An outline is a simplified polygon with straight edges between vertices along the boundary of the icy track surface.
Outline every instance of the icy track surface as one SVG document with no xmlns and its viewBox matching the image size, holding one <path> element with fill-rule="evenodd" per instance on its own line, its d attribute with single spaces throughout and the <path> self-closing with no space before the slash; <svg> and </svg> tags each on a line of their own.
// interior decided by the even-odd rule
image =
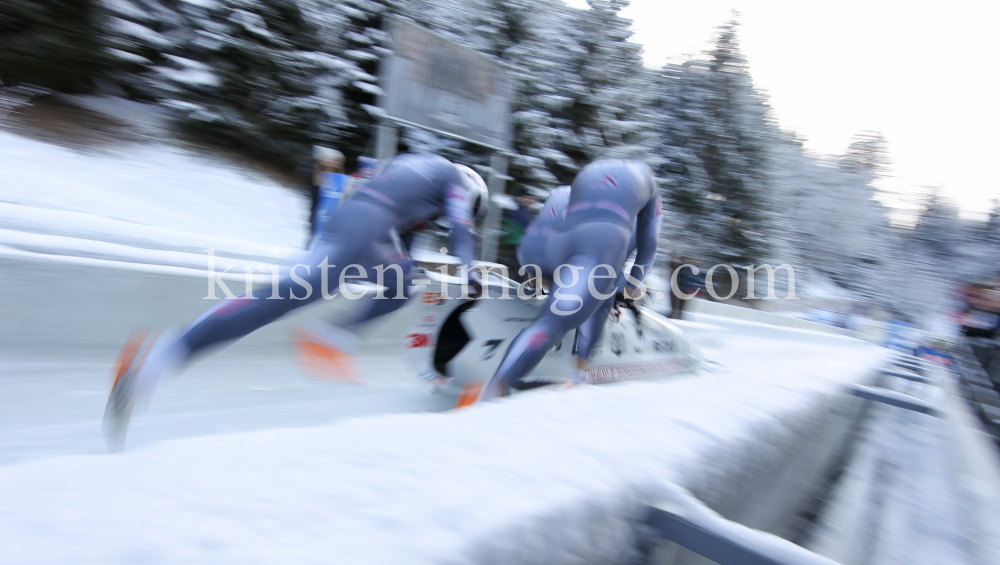
<svg viewBox="0 0 1000 565">
<path fill-rule="evenodd" d="M 705 351 L 721 367 L 713 373 L 560 392 L 540 390 L 457 412 L 389 415 L 352 419 L 318 427 L 273 429 L 143 444 L 120 454 L 59 457 L 0 467 L 0 543 L 6 563 L 546 563 L 618 562 L 632 545 L 633 524 L 642 503 L 654 500 L 667 480 L 687 487 L 704 481 L 706 469 L 718 476 L 744 465 L 740 446 L 763 438 L 777 449 L 788 448 L 790 431 L 829 404 L 847 382 L 861 382 L 886 355 L 886 350 L 855 340 L 800 331 L 774 330 L 746 322 L 734 322 L 728 343 Z M 296 414 L 302 405 L 293 403 L 277 409 Z M 220 387 L 209 394 L 226 395 Z"/>
<path fill-rule="evenodd" d="M 227 350 L 196 363 L 182 376 L 161 386 L 147 411 L 136 417 L 129 433 L 130 449 L 140 449 L 162 440 L 280 427 L 324 425 L 345 418 L 382 414 L 449 410 L 455 400 L 431 393 L 426 386 L 411 376 L 401 355 L 367 356 L 357 359 L 358 372 L 368 381 L 365 385 L 348 384 L 304 376 L 291 356 L 270 354 L 254 355 L 244 348 L 236 351 Z M 114 362 L 114 354 L 89 358 L 0 357 L 0 466 L 66 455 L 107 453 L 100 425 L 110 385 L 110 372 Z"/>
</svg>

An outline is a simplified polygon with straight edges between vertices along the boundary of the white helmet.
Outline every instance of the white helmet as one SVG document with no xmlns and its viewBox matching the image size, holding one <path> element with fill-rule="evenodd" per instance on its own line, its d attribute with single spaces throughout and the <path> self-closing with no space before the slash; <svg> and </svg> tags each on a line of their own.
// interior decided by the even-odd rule
<svg viewBox="0 0 1000 565">
<path fill-rule="evenodd" d="M 455 164 L 462 178 L 463 185 L 467 191 L 472 203 L 472 210 L 473 220 L 476 225 L 480 225 L 482 221 L 486 217 L 489 207 L 489 192 L 486 184 L 481 176 L 468 166 Z"/>
</svg>

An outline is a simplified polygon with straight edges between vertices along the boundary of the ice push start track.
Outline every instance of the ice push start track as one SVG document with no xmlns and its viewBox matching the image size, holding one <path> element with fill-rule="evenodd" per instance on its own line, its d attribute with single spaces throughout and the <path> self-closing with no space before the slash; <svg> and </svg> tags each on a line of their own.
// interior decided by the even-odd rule
<svg viewBox="0 0 1000 565">
<path fill-rule="evenodd" d="M 566 392 L 543 390 L 441 414 L 382 415 L 305 428 L 286 428 L 167 441 L 118 454 L 57 457 L 0 468 L 0 542 L 9 563 L 129 563 L 140 561 L 171 563 L 623 563 L 635 556 L 647 506 L 680 487 L 731 520 L 779 534 L 787 533 L 816 476 L 843 440 L 860 399 L 844 392 L 846 385 L 870 383 L 888 351 L 847 337 L 706 316 L 718 325 L 690 324 L 691 331 L 713 337 L 702 349 L 714 370 L 694 376 L 587 387 Z"/>
<path fill-rule="evenodd" d="M 648 558 L 650 505 L 671 501 L 705 524 L 723 521 L 730 531 L 747 538 L 747 526 L 791 539 L 800 527 L 799 514 L 822 486 L 818 483 L 851 435 L 866 400 L 858 395 L 878 383 L 890 351 L 849 337 L 791 327 L 702 313 L 680 326 L 708 362 L 700 373 L 560 391 L 541 390 L 462 410 L 439 413 L 384 414 L 388 411 L 414 411 L 414 405 L 393 405 L 321 426 L 335 415 L 303 419 L 305 412 L 329 410 L 332 404 L 296 402 L 291 387 L 254 392 L 234 426 L 194 430 L 200 437 L 140 442 L 121 454 L 62 455 L 0 466 L 0 561 L 13 564 L 116 563 L 631 563 Z M 66 282 L 65 269 L 34 269 L 34 285 L 5 285 L 18 295 L 2 306 L 19 323 L 6 326 L 5 342 L 50 349 L 59 342 L 67 355 L 119 345 L 131 328 L 180 322 L 203 311 L 204 273 L 196 270 L 127 267 L 105 261 L 69 261 L 81 280 L 119 285 L 121 293 L 96 295 Z M 261 385 L 303 380 L 271 369 L 287 362 L 287 329 L 277 325 L 247 339 L 228 353 L 277 352 L 232 365 L 204 363 L 210 370 L 185 374 L 173 385 L 185 414 L 164 421 L 180 425 L 194 404 L 220 405 L 248 378 Z M 8 253 L 1 260 L 15 267 L 0 274 L 23 272 L 26 263 L 51 264 L 52 259 Z M 95 401 L 91 427 L 69 426 L 98 441 L 101 399 Z M 684 553 L 669 553 L 654 562 L 687 563 Z M 985 530 L 961 532 L 982 540 L 992 520 L 979 520 Z M 347 397 L 338 409 L 350 409 L 361 397 Z M 28 317 L 19 305 L 42 305 Z M 782 546 L 778 538 L 764 537 L 764 546 Z M 207 386 L 213 371 L 226 379 Z M 368 353 L 386 354 L 385 342 Z M 153 403 L 170 401 L 167 389 Z M 385 367 L 383 379 L 402 365 Z M 386 395 L 364 398 L 386 404 Z M 323 389 L 304 387 L 311 398 Z M 101 367 L 111 367 L 112 351 Z"/>
</svg>

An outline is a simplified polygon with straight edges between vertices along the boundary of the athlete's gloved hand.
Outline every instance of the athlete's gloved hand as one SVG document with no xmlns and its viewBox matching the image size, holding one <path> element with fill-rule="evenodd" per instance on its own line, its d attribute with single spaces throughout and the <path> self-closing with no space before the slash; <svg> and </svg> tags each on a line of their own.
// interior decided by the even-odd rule
<svg viewBox="0 0 1000 565">
<path fill-rule="evenodd" d="M 615 305 L 620 307 L 622 306 L 631 308 L 634 304 L 634 299 L 631 298 L 623 291 L 616 293 L 615 301 Z"/>
<path fill-rule="evenodd" d="M 635 299 L 629 297 L 628 293 L 623 291 L 618 293 L 615 300 L 615 306 L 618 308 L 625 308 L 633 312 L 637 325 L 637 329 L 641 336 L 642 330 L 642 315 L 636 303 Z"/>
</svg>

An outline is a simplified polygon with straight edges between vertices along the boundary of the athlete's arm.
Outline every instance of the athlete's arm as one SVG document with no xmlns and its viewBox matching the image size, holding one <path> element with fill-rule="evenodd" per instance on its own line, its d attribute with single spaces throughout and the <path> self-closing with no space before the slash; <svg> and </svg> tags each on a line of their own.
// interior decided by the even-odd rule
<svg viewBox="0 0 1000 565">
<path fill-rule="evenodd" d="M 656 248 L 662 220 L 661 200 L 658 189 L 654 189 L 654 196 L 640 212 L 638 216 L 635 234 L 637 247 L 635 260 L 630 273 L 630 278 L 641 282 L 652 266 L 655 256 Z M 636 287 L 630 283 L 626 287 L 631 290 Z"/>
<path fill-rule="evenodd" d="M 461 186 L 452 183 L 448 185 L 445 206 L 445 213 L 450 222 L 452 227 L 450 235 L 450 247 L 452 254 L 458 257 L 469 269 L 478 256 L 476 240 L 474 234 L 474 224 L 472 220 L 472 202 L 466 190 Z"/>
</svg>

